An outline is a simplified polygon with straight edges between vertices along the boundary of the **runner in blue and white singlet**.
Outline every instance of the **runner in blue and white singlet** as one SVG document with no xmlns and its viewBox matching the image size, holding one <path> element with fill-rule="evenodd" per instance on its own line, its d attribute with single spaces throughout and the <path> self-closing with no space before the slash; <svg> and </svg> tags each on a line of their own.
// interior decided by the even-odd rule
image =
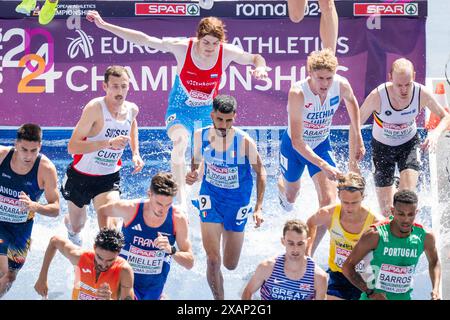
<svg viewBox="0 0 450 320">
<path fill-rule="evenodd" d="M 295 280 L 289 279 L 284 272 L 285 260 L 285 255 L 279 255 L 276 259 L 272 274 L 263 284 L 260 290 L 262 300 L 313 300 L 315 297 L 314 274 L 315 265 L 314 261 L 309 257 L 307 257 L 307 264 L 305 273 L 301 279 Z"/>
<path fill-rule="evenodd" d="M 326 101 L 322 104 L 319 97 L 311 92 L 308 82 L 309 78 L 294 84 L 294 86 L 302 90 L 304 98 L 303 119 L 303 132 L 295 134 L 301 134 L 305 143 L 320 157 L 334 167 L 336 166 L 332 152 L 329 136 L 333 117 L 337 110 L 341 101 L 340 92 L 340 83 L 347 80 L 335 73 L 333 83 L 327 94 Z M 280 150 L 280 165 L 281 171 L 286 180 L 293 182 L 298 180 L 301 176 L 306 165 L 311 177 L 320 171 L 320 168 L 313 164 L 302 156 L 293 148 L 291 140 L 292 135 L 290 121 L 288 121 L 288 127 L 282 138 L 282 142 Z"/>
<path fill-rule="evenodd" d="M 300 179 L 305 168 L 308 167 L 309 174 L 314 183 L 320 208 L 334 202 L 336 198 L 335 182 L 342 174 L 335 164 L 329 137 L 333 118 L 337 111 L 341 101 L 344 101 L 350 121 L 349 140 L 349 170 L 357 170 L 357 162 L 362 160 L 365 153 L 365 149 L 361 133 L 361 127 L 359 121 L 359 104 L 347 79 L 337 74 L 338 60 L 330 49 L 312 52 L 307 59 L 308 78 L 292 85 L 288 95 L 288 127 L 282 138 L 280 149 L 280 168 L 281 174 L 278 181 L 279 193 L 279 203 L 285 211 L 292 211 L 300 190 Z M 325 228 L 320 232 L 325 234 Z"/>
<path fill-rule="evenodd" d="M 305 222 L 297 219 L 287 220 L 284 226 L 281 241 L 285 249 L 285 253 L 273 258 L 266 259 L 257 266 L 256 270 L 247 284 L 242 294 L 242 300 L 251 300 L 254 293 L 260 290 L 261 300 L 323 300 L 326 298 L 327 284 L 327 275 L 306 253 L 307 247 L 310 240 L 308 236 L 308 228 Z"/>
</svg>

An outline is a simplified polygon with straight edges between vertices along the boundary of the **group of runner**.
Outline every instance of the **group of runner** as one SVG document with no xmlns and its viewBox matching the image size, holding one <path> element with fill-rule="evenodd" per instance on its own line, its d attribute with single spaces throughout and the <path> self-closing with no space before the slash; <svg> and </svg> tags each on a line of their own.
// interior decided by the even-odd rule
<svg viewBox="0 0 450 320">
<path fill-rule="evenodd" d="M 85 107 L 68 143 L 68 152 L 74 156 L 59 189 L 69 208 L 64 220 L 68 231 L 68 239 L 54 235 L 50 240 L 35 288 L 43 297 L 48 294 L 47 278 L 51 261 L 58 249 L 76 268 L 76 280 L 72 297 L 76 299 L 162 299 L 172 259 L 185 268 L 192 269 L 194 261 L 186 213 L 187 201 L 186 185 L 201 181 L 199 194 L 192 202 L 199 212 L 203 246 L 207 257 L 207 280 L 215 300 L 225 298 L 221 264 L 231 271 L 237 267 L 244 240 L 244 232 L 248 217 L 252 216 L 256 228 L 264 222 L 262 209 L 266 183 L 266 172 L 255 142 L 248 134 L 234 126 L 238 104 L 233 96 L 217 94 L 222 72 L 233 62 L 254 67 L 251 72 L 256 79 L 266 79 L 268 70 L 265 59 L 260 54 L 252 54 L 226 42 L 226 32 L 222 21 L 214 17 L 203 18 L 199 23 L 196 37 L 187 39 L 159 38 L 108 23 L 95 11 L 90 11 L 86 18 L 97 26 L 133 43 L 172 53 L 177 61 L 177 72 L 165 118 L 167 133 L 173 144 L 171 156 L 171 173 L 161 172 L 152 177 L 146 199 L 125 200 L 120 198 L 120 179 L 121 157 L 125 146 L 130 145 L 135 173 L 139 173 L 145 164 L 140 156 L 137 117 L 139 107 L 127 100 L 130 77 L 123 66 L 110 66 L 105 72 L 103 86 L 105 96 L 93 99 Z M 334 53 L 337 34 L 337 17 L 333 1 L 318 1 L 323 10 L 320 33 L 325 49 L 310 53 L 307 62 L 308 77 L 292 85 L 288 97 L 288 125 L 281 142 L 280 157 L 279 200 L 283 210 L 292 211 L 300 190 L 300 179 L 306 166 L 316 188 L 320 208 L 305 222 L 293 219 L 286 222 L 281 240 L 286 252 L 259 265 L 244 290 L 241 298 L 250 299 L 259 288 L 263 299 L 410 299 L 414 271 L 422 251 L 426 253 L 432 285 L 431 298 L 440 299 L 440 266 L 433 234 L 414 221 L 418 210 L 418 200 L 415 191 L 420 164 L 419 148 L 434 148 L 439 137 L 450 124 L 450 116 L 427 89 L 414 81 L 414 65 L 403 57 L 393 62 L 388 81 L 372 91 L 360 108 L 348 79 L 336 74 L 338 63 Z M 60 208 L 55 165 L 41 153 L 42 131 L 37 124 L 24 124 L 18 130 L 14 147 L 0 147 L 0 298 L 7 292 L 25 261 L 29 248 L 34 214 L 57 216 Z M 360 128 L 372 113 L 374 117 L 372 144 L 374 177 L 381 215 L 362 205 L 365 194 L 365 180 L 359 172 L 358 162 L 366 155 Z M 349 173 L 344 174 L 336 166 L 329 138 L 332 119 L 343 99 L 350 117 L 349 152 Z M 92 202 L 97 215 L 100 231 L 96 238 L 93 250 L 82 250 L 80 232 L 86 221 L 86 208 Z M 417 133 L 416 117 L 426 107 L 442 119 L 421 145 Z M 323 271 L 313 260 L 314 251 L 327 229 L 330 234 L 329 270 Z M 301 20 L 306 1 L 288 1 L 292 21 Z M 190 142 L 194 146 L 190 170 L 186 170 L 185 154 Z M 252 169 L 256 175 L 256 202 L 251 204 L 253 186 Z M 395 190 L 395 166 L 400 170 L 399 192 Z M 38 202 L 43 192 L 47 201 L 46 206 Z M 326 11 L 333 23 L 324 21 Z"/>
</svg>

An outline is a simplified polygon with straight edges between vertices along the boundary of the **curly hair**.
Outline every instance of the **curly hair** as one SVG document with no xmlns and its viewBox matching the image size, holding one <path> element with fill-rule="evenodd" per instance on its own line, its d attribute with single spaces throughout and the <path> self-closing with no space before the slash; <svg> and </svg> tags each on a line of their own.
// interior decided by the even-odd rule
<svg viewBox="0 0 450 320">
<path fill-rule="evenodd" d="M 109 251 L 114 252 L 120 252 L 122 248 L 123 248 L 125 244 L 125 240 L 123 234 L 119 231 L 115 229 L 109 229 L 105 227 L 100 230 L 100 231 L 97 235 L 94 243 L 96 247 Z"/>
<path fill-rule="evenodd" d="M 307 58 L 307 68 L 309 72 L 320 70 L 324 69 L 333 72 L 335 72 L 338 66 L 338 61 L 336 57 L 331 49 L 326 48 L 320 51 L 315 51 L 311 52 Z"/>
</svg>

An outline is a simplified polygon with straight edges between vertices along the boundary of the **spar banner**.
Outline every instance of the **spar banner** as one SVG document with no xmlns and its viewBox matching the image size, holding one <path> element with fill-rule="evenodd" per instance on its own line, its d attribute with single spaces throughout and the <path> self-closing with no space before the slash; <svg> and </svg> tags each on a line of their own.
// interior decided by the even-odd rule
<svg viewBox="0 0 450 320">
<path fill-rule="evenodd" d="M 262 54 L 271 68 L 268 81 L 255 80 L 250 75 L 251 66 L 231 65 L 223 75 L 220 92 L 235 95 L 239 104 L 238 126 L 285 126 L 287 122 L 286 104 L 288 91 L 292 83 L 306 78 L 306 58 L 309 53 L 321 48 L 319 33 L 320 12 L 317 2 L 310 1 L 303 22 L 295 24 L 288 19 L 286 2 L 240 2 L 217 2 L 211 10 L 202 10 L 196 2 L 72 1 L 60 1 L 56 18 L 49 25 L 40 26 L 37 19 L 38 10 L 29 17 L 15 13 L 14 9 L 18 2 L 0 2 L 0 126 L 17 126 L 25 122 L 35 122 L 42 126 L 73 127 L 79 119 L 83 106 L 92 99 L 104 94 L 102 85 L 104 69 L 113 64 L 127 66 L 131 75 L 131 85 L 127 100 L 134 102 L 141 108 L 138 120 L 140 126 L 162 127 L 164 123 L 168 95 L 176 74 L 176 61 L 172 54 L 129 43 L 87 21 L 85 15 L 89 9 L 97 9 L 107 22 L 138 30 L 156 37 L 192 37 L 202 16 L 214 15 L 222 18 L 227 26 L 228 42 L 236 45 L 249 52 Z M 425 78 L 425 43 L 426 1 L 388 1 L 384 2 L 336 1 L 339 18 L 339 35 L 337 45 L 338 73 L 348 79 L 360 104 L 371 90 L 386 80 L 391 62 L 398 57 L 406 57 L 414 62 L 416 70 L 416 81 L 423 83 Z M 345 107 L 341 105 L 335 117 L 333 125 L 347 125 L 349 121 Z"/>
</svg>

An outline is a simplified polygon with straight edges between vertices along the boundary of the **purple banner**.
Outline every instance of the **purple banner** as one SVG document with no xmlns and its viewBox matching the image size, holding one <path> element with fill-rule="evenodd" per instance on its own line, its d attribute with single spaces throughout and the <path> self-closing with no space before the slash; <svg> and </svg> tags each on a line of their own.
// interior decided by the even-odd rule
<svg viewBox="0 0 450 320">
<path fill-rule="evenodd" d="M 141 108 L 138 120 L 140 126 L 163 126 L 168 96 L 176 72 L 174 55 L 130 44 L 110 33 L 97 28 L 81 17 L 81 29 L 76 29 L 64 19 L 56 19 L 45 27 L 39 25 L 35 18 L 0 20 L 0 94 L 1 126 L 16 126 L 26 122 L 36 122 L 43 126 L 73 127 L 79 119 L 82 107 L 93 98 L 103 95 L 102 82 L 104 70 L 110 65 L 115 64 L 129 66 L 132 77 L 131 86 L 127 100 L 134 102 Z M 244 19 L 223 18 L 227 26 L 229 42 L 237 45 L 250 52 L 263 55 L 271 69 L 268 82 L 252 79 L 248 71 L 250 67 L 233 64 L 226 70 L 220 92 L 233 94 L 239 102 L 238 125 L 259 126 L 283 126 L 287 124 L 286 103 L 290 85 L 306 76 L 305 64 L 307 55 L 320 47 L 319 17 L 308 17 L 298 24 L 291 23 L 288 18 L 266 19 Z M 337 51 L 340 66 L 338 73 L 348 78 L 361 105 L 368 92 L 387 79 L 387 73 L 391 62 L 401 56 L 406 57 L 414 62 L 416 69 L 416 81 L 424 83 L 425 74 L 425 17 L 409 18 L 405 17 L 387 18 L 382 17 L 379 22 L 369 21 L 370 17 L 340 17 Z M 156 37 L 189 37 L 194 35 L 199 18 L 194 17 L 105 18 L 108 22 L 139 30 Z M 334 125 L 349 124 L 345 107 L 341 107 L 335 117 Z"/>
</svg>

